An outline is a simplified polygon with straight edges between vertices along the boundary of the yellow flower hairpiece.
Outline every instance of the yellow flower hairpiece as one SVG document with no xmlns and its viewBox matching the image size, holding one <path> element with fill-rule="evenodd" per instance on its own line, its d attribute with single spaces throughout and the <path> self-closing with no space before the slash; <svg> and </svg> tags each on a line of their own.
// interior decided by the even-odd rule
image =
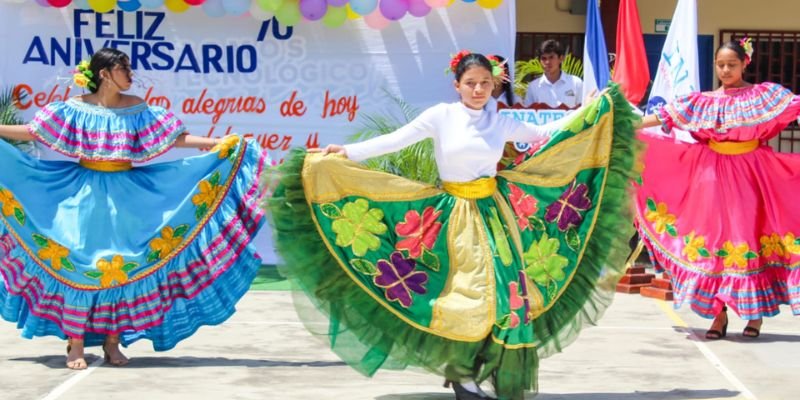
<svg viewBox="0 0 800 400">
<path fill-rule="evenodd" d="M 89 61 L 83 59 L 76 67 L 76 68 L 73 72 L 73 82 L 75 85 L 84 89 L 89 88 L 96 88 L 96 84 L 92 81 L 93 75 L 92 71 L 89 68 Z"/>
<path fill-rule="evenodd" d="M 743 37 L 743 38 L 739 40 L 739 43 L 744 50 L 745 51 L 746 57 L 745 63 L 748 64 L 751 62 L 752 56 L 754 50 L 752 40 L 752 38 L 748 37 Z"/>
</svg>

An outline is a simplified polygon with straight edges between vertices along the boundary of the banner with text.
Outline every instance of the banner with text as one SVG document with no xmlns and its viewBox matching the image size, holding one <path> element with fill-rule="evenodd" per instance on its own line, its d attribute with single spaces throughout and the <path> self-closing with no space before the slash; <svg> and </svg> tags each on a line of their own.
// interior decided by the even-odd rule
<svg viewBox="0 0 800 400">
<path fill-rule="evenodd" d="M 362 20 L 350 22 L 338 28 L 327 28 L 323 24 L 304 21 L 296 26 L 284 26 L 274 18 L 261 22 L 249 17 L 209 18 L 198 8 L 179 14 L 157 9 L 126 12 L 120 10 L 99 14 L 87 9 L 63 8 L 43 8 L 33 2 L 19 3 L 0 2 L 0 38 L 0 90 L 12 89 L 19 98 L 23 118 L 28 121 L 37 110 L 48 103 L 81 94 L 84 90 L 70 86 L 72 73 L 77 63 L 101 47 L 115 47 L 129 54 L 134 72 L 134 88 L 129 92 L 171 110 L 184 121 L 193 135 L 220 137 L 234 132 L 254 137 L 274 161 L 280 161 L 290 147 L 309 147 L 344 142 L 361 128 L 366 116 L 399 112 L 388 93 L 421 110 L 439 102 L 458 101 L 451 74 L 444 74 L 451 55 L 463 49 L 506 56 L 513 66 L 515 1 L 507 0 L 496 9 L 486 10 L 459 2 L 447 8 L 434 10 L 424 18 L 405 18 L 379 31 L 369 28 Z M 266 234 L 255 241 L 267 264 L 276 261 Z M 197 154 L 189 150 L 176 150 L 161 159 L 165 160 Z M 51 152 L 43 152 L 44 157 L 59 158 Z"/>
</svg>

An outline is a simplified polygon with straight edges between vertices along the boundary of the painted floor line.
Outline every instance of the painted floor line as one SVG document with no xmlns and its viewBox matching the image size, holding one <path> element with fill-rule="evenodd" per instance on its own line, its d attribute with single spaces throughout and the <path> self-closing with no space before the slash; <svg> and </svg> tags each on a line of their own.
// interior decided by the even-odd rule
<svg viewBox="0 0 800 400">
<path fill-rule="evenodd" d="M 45 396 L 40 400 L 55 400 L 59 398 L 71 388 L 90 375 L 100 366 L 104 363 L 104 358 L 99 358 L 99 359 L 90 364 L 87 369 L 75 373 L 68 379 L 53 389 Z"/>
</svg>

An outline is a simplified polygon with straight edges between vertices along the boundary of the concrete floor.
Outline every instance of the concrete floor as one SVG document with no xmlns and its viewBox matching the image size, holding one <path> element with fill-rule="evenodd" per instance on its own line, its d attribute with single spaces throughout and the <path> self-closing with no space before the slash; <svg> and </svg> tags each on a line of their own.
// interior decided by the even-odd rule
<svg viewBox="0 0 800 400">
<path fill-rule="evenodd" d="M 170 352 L 154 353 L 146 342 L 138 343 L 125 351 L 133 359 L 128 367 L 116 368 L 102 365 L 98 348 L 90 349 L 90 369 L 77 373 L 65 369 L 64 342 L 53 339 L 22 340 L 12 324 L 0 323 L 0 399 L 86 400 L 99 399 L 139 400 L 164 399 L 177 400 L 234 399 L 330 399 L 431 400 L 454 399 L 452 392 L 443 388 L 441 378 L 418 371 L 381 371 L 372 379 L 365 378 L 342 363 L 320 342 L 308 334 L 296 318 L 291 303 L 291 293 L 283 291 L 254 291 L 247 294 L 240 304 L 238 313 L 222 326 L 204 328 Z M 754 341 L 740 337 L 744 322 L 732 318 L 727 339 L 711 342 L 700 340 L 710 321 L 699 318 L 686 309 L 671 311 L 671 305 L 635 295 L 619 295 L 599 326 L 584 330 L 580 338 L 565 351 L 541 362 L 539 400 L 623 400 L 746 399 L 776 400 L 800 398 L 800 345 L 800 325 L 786 307 L 780 316 L 766 321 L 761 338 Z"/>
</svg>

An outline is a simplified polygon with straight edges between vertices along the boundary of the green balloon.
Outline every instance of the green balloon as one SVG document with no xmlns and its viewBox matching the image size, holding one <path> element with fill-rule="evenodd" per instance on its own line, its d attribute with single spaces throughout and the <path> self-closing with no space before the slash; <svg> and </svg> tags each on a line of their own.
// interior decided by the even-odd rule
<svg viewBox="0 0 800 400">
<path fill-rule="evenodd" d="M 267 11 L 274 12 L 283 5 L 284 1 L 285 0 L 257 0 L 258 5 L 264 10 Z"/>
<path fill-rule="evenodd" d="M 301 14 L 299 8 L 298 2 L 287 0 L 275 11 L 275 16 L 280 23 L 288 26 L 292 26 L 297 24 L 301 19 Z"/>
<path fill-rule="evenodd" d="M 347 14 L 346 7 L 336 7 L 330 6 L 322 19 L 323 24 L 328 27 L 333 28 L 339 27 L 345 22 L 347 18 Z"/>
</svg>

